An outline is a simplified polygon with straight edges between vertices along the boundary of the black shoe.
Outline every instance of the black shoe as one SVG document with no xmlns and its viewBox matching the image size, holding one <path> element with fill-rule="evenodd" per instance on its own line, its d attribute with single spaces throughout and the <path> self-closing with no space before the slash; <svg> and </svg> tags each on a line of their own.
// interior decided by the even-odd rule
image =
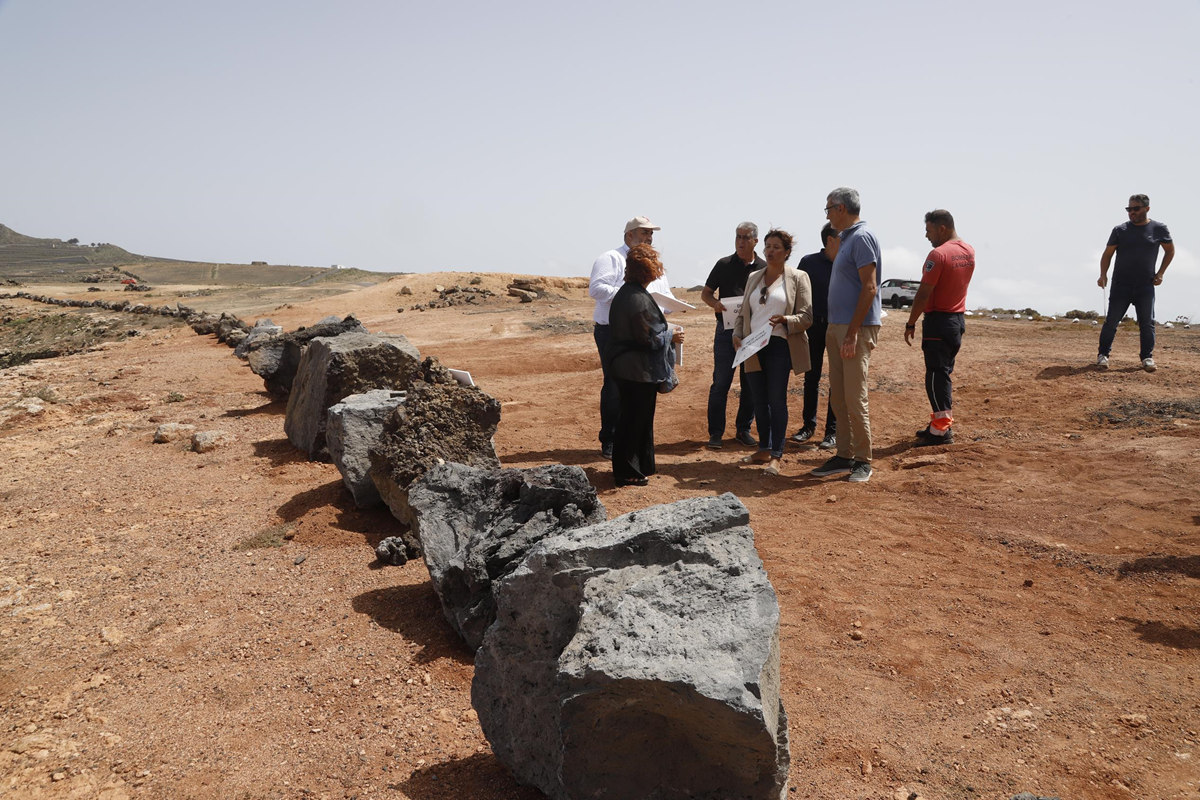
<svg viewBox="0 0 1200 800">
<path fill-rule="evenodd" d="M 642 477 L 644 478 L 632 479 L 625 481 L 616 481 L 616 488 L 622 488 L 628 486 L 637 486 L 642 487 L 647 486 L 649 482 L 648 478 Z"/>
<path fill-rule="evenodd" d="M 706 445 L 709 449 L 717 450 L 722 449 L 723 445 L 721 436 L 711 436 Z"/>
<path fill-rule="evenodd" d="M 828 460 L 821 466 L 813 470 L 810 474 L 817 477 L 824 477 L 841 474 L 850 473 L 855 463 L 849 459 L 838 456 L 834 456 Z"/>
<path fill-rule="evenodd" d="M 916 433 L 915 447 L 924 447 L 954 444 L 954 439 L 952 427 L 943 435 L 939 436 L 932 433 L 926 428 Z"/>
<path fill-rule="evenodd" d="M 609 443 L 602 443 L 601 452 L 602 456 L 607 459 L 611 459 L 613 456 L 613 445 L 610 441 Z"/>
<path fill-rule="evenodd" d="M 736 435 L 735 440 L 744 445 L 757 448 L 758 446 L 758 440 L 753 437 L 749 430 L 739 431 Z"/>
<path fill-rule="evenodd" d="M 848 480 L 851 482 L 868 482 L 873 474 L 873 470 L 870 462 L 860 461 L 854 461 Z"/>
<path fill-rule="evenodd" d="M 790 437 L 792 441 L 799 443 L 807 442 L 815 433 L 815 428 L 803 427 Z"/>
<path fill-rule="evenodd" d="M 818 448 L 824 450 L 831 450 L 836 449 L 837 443 L 837 438 L 835 433 L 827 433 L 820 443 L 818 444 Z"/>
</svg>

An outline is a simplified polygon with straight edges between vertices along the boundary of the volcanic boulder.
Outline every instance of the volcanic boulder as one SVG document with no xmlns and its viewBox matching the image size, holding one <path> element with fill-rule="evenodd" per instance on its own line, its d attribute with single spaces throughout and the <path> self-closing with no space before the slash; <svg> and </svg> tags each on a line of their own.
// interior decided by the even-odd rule
<svg viewBox="0 0 1200 800">
<path fill-rule="evenodd" d="M 580 467 L 555 464 L 529 469 L 490 470 L 454 463 L 436 466 L 409 487 L 408 499 L 413 529 L 447 620 L 473 650 L 480 646 L 485 631 L 495 619 L 495 603 L 492 593 L 492 584 L 518 567 L 534 544 L 570 529 L 606 521 L 606 510 Z"/>
<path fill-rule="evenodd" d="M 294 446 L 308 453 L 313 460 L 328 458 L 325 435 L 328 409 L 346 397 L 375 389 L 405 389 L 419 372 L 421 355 L 405 336 L 394 334 L 345 333 L 335 337 L 313 339 L 302 354 L 288 401 L 284 425 L 285 433 Z"/>
<path fill-rule="evenodd" d="M 404 404 L 396 409 L 386 423 L 381 441 L 370 450 L 371 476 L 382 498 L 397 519 L 411 526 L 415 523 L 408 507 L 407 495 L 410 484 L 439 463 L 454 462 L 489 469 L 500 469 L 500 464 L 494 448 L 493 439 L 500 420 L 501 408 L 499 401 L 477 388 L 462 386 L 434 359 L 428 357 L 423 363 L 424 379 L 415 382 L 409 390 Z"/>
<path fill-rule="evenodd" d="M 270 319 L 265 318 L 257 321 L 242 341 L 235 347 L 234 355 L 242 360 L 247 360 L 249 348 L 257 342 L 261 342 L 282 335 L 282 327 L 274 324 Z"/>
<path fill-rule="evenodd" d="M 287 397 L 290 392 L 303 351 L 310 341 L 319 337 L 335 337 L 349 332 L 367 333 L 366 328 L 352 315 L 348 315 L 343 321 L 329 323 L 323 322 L 278 336 L 256 342 L 246 348 L 247 359 L 253 372 L 263 378 L 267 391 L 279 398 Z"/>
<path fill-rule="evenodd" d="M 384 423 L 398 405 L 404 402 L 405 391 L 378 389 L 361 394 L 350 395 L 330 407 L 327 413 L 326 440 L 331 460 L 338 468 L 357 508 L 364 508 L 379 504 L 382 500 L 370 476 L 369 448 L 377 443 L 382 435 Z"/>
<path fill-rule="evenodd" d="M 536 545 L 518 568 L 494 584 L 496 618 L 477 653 L 471 699 L 494 753 L 521 780 L 557 800 L 602 797 L 709 798 L 760 798 L 776 800 L 786 797 L 789 758 L 786 716 L 779 696 L 779 611 L 776 597 L 755 548 L 746 510 L 733 494 L 686 500 L 633 512 L 598 525 L 572 530 Z"/>
</svg>

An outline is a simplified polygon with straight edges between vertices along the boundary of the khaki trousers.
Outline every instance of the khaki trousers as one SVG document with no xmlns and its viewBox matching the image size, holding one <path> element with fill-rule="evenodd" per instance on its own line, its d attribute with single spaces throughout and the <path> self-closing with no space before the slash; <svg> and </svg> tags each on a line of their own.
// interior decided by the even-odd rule
<svg viewBox="0 0 1200 800">
<path fill-rule="evenodd" d="M 871 462 L 872 452 L 868 400 L 868 370 L 871 351 L 876 347 L 880 326 L 862 326 L 858 332 L 856 355 L 851 359 L 842 359 L 841 345 L 850 325 L 830 323 L 826 335 L 826 350 L 830 388 L 830 399 L 837 421 L 837 456 L 857 461 Z"/>
</svg>

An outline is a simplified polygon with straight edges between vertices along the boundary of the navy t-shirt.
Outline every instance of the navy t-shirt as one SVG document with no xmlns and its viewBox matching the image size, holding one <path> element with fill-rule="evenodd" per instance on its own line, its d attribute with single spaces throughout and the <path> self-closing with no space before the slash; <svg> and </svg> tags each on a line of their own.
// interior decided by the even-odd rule
<svg viewBox="0 0 1200 800">
<path fill-rule="evenodd" d="M 1141 286 L 1153 284 L 1160 244 L 1173 241 L 1166 224 L 1149 219 L 1146 224 L 1140 226 L 1127 222 L 1114 227 L 1107 244 L 1116 247 L 1116 259 L 1113 276 L 1113 283 Z"/>
<path fill-rule="evenodd" d="M 828 321 L 828 305 L 829 287 L 833 264 L 824 251 L 820 251 L 803 257 L 798 264 L 798 268 L 809 275 L 812 291 L 812 311 L 815 323 L 823 323 Z"/>
</svg>

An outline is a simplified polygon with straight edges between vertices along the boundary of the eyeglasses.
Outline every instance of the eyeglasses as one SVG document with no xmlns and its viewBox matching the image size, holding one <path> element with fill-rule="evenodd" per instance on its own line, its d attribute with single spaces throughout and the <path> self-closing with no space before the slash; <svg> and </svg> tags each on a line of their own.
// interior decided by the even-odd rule
<svg viewBox="0 0 1200 800">
<path fill-rule="evenodd" d="M 738 241 L 756 241 L 756 237 L 752 235 L 747 235 L 737 234 L 735 238 Z"/>
<path fill-rule="evenodd" d="M 824 211 L 827 216 L 831 210 L 836 208 L 843 204 L 834 204 L 824 207 Z"/>
<path fill-rule="evenodd" d="M 1136 206 L 1130 206 L 1126 207 L 1126 211 L 1131 213 L 1136 212 L 1142 210 L 1145 206 L 1138 205 Z"/>
</svg>

